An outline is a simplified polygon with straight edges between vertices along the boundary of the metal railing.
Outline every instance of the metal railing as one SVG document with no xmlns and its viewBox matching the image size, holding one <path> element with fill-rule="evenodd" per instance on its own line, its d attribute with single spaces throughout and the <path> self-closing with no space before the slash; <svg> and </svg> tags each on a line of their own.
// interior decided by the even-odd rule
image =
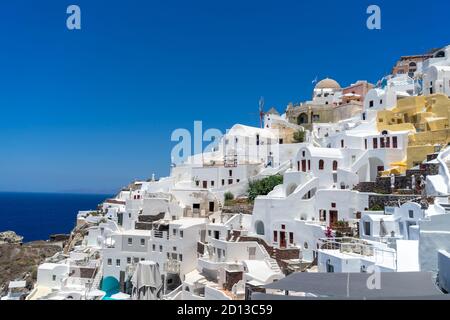
<svg viewBox="0 0 450 320">
<path fill-rule="evenodd" d="M 360 239 L 348 237 L 343 237 L 339 238 L 323 238 L 318 240 L 320 250 L 339 250 L 340 253 L 347 254 L 353 254 L 373 258 L 376 263 L 387 263 L 391 262 L 395 268 L 397 263 L 397 258 L 396 251 L 389 248 L 388 247 L 384 248 L 376 246 L 365 241 Z"/>
</svg>

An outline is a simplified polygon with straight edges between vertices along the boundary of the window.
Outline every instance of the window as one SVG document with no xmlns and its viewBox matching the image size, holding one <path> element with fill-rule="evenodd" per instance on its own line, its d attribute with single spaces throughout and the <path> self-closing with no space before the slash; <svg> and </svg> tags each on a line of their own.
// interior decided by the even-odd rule
<svg viewBox="0 0 450 320">
<path fill-rule="evenodd" d="M 336 203 L 331 203 L 331 207 L 334 208 L 336 208 Z"/>
<path fill-rule="evenodd" d="M 212 181 L 211 182 L 211 187 L 214 187 L 214 183 L 216 182 Z"/>
<path fill-rule="evenodd" d="M 183 230 L 180 230 L 180 238 L 183 238 L 183 232 L 184 234 Z"/>
<path fill-rule="evenodd" d="M 301 171 L 300 166 L 300 161 L 297 162 L 297 168 L 298 166 L 297 171 Z"/>
<path fill-rule="evenodd" d="M 177 251 L 177 247 L 173 247 L 173 251 Z"/>
<path fill-rule="evenodd" d="M 132 245 L 132 238 L 128 238 L 128 245 Z"/>
<path fill-rule="evenodd" d="M 309 159 L 308 162 L 308 170 L 311 170 L 311 163 Z"/>
<path fill-rule="evenodd" d="M 302 157 L 305 157 L 305 151 L 302 151 Z"/>
<path fill-rule="evenodd" d="M 386 138 L 382 137 L 380 139 L 380 148 L 385 148 L 385 139 Z"/>
<path fill-rule="evenodd" d="M 183 255 L 181 254 L 179 254 L 179 261 L 183 261 Z"/>
<path fill-rule="evenodd" d="M 367 143 L 367 139 L 364 140 L 365 148 L 366 150 L 368 147 Z"/>
<path fill-rule="evenodd" d="M 324 170 L 324 160 L 320 159 L 322 160 L 319 160 L 319 170 Z"/>
<path fill-rule="evenodd" d="M 208 230 L 208 236 L 211 236 L 211 230 Z"/>
<path fill-rule="evenodd" d="M 284 224 L 282 224 L 281 227 L 282 230 L 286 230 L 284 229 L 286 228 Z"/>
<path fill-rule="evenodd" d="M 110 267 L 112 264 L 112 259 L 110 258 L 108 258 L 107 263 Z"/>
<path fill-rule="evenodd" d="M 232 177 L 232 170 L 229 170 L 229 177 Z"/>
<path fill-rule="evenodd" d="M 414 218 L 414 215 L 413 210 L 409 210 L 408 212 L 409 216 L 409 218 Z"/>
<path fill-rule="evenodd" d="M 365 235 L 370 236 L 371 234 L 370 226 L 370 222 L 369 221 L 365 221 L 364 224 L 364 229 Z"/>
<path fill-rule="evenodd" d="M 233 179 L 228 179 L 228 183 L 229 185 L 233 184 Z"/>
<path fill-rule="evenodd" d="M 52 281 L 56 281 L 56 275 L 52 275 Z"/>
<path fill-rule="evenodd" d="M 293 244 L 294 238 L 293 232 L 289 232 L 289 243 L 292 244 Z"/>
<path fill-rule="evenodd" d="M 341 148 L 344 148 L 344 140 L 341 140 Z"/>
<path fill-rule="evenodd" d="M 119 267 L 120 267 L 120 259 L 116 259 L 116 266 Z"/>
<path fill-rule="evenodd" d="M 222 186 L 226 185 L 225 184 L 225 179 L 222 179 L 221 182 Z"/>
<path fill-rule="evenodd" d="M 140 241 L 141 246 L 145 246 L 145 239 L 143 238 L 141 238 Z"/>
<path fill-rule="evenodd" d="M 386 148 L 390 148 L 390 137 L 386 137 Z"/>
<path fill-rule="evenodd" d="M 337 161 L 333 161 L 333 171 L 336 171 L 338 167 L 338 162 Z"/>
<path fill-rule="evenodd" d="M 240 179 L 236 179 L 236 183 L 239 183 L 240 181 Z"/>
<path fill-rule="evenodd" d="M 324 221 L 326 221 L 326 215 L 327 211 L 325 210 L 320 210 L 319 213 L 319 220 L 323 222 Z"/>
<path fill-rule="evenodd" d="M 133 260 L 133 262 L 137 264 L 139 262 L 139 258 L 138 257 L 134 257 Z"/>
<path fill-rule="evenodd" d="M 127 257 L 127 264 L 131 264 L 131 257 Z"/>
<path fill-rule="evenodd" d="M 275 242 L 278 242 L 278 235 L 277 231 L 273 231 L 273 239 L 274 237 L 273 241 Z"/>
<path fill-rule="evenodd" d="M 398 143 L 397 138 L 395 135 L 394 137 L 392 137 L 393 148 L 397 148 L 398 147 Z"/>
<path fill-rule="evenodd" d="M 328 259 L 326 263 L 326 267 L 327 273 L 333 273 L 334 271 L 334 267 L 331 263 L 330 259 Z"/>
<path fill-rule="evenodd" d="M 371 109 L 374 105 L 374 102 L 375 101 L 371 100 L 369 102 L 369 106 Z"/>
<path fill-rule="evenodd" d="M 377 138 L 373 138 L 373 149 L 377 149 L 378 147 L 378 142 Z"/>
<path fill-rule="evenodd" d="M 176 236 L 177 234 L 177 229 L 173 229 L 173 236 Z"/>
<path fill-rule="evenodd" d="M 197 180 L 196 182 L 196 186 L 199 186 L 200 181 Z"/>
<path fill-rule="evenodd" d="M 159 251 L 162 252 L 163 251 L 163 247 L 161 244 L 159 247 Z"/>
<path fill-rule="evenodd" d="M 152 246 L 152 251 L 156 251 L 156 246 L 154 243 Z"/>
</svg>

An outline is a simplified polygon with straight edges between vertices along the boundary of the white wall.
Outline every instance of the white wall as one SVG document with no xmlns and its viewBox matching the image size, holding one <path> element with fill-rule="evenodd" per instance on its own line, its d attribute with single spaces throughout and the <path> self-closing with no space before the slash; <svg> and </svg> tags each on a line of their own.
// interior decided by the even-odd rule
<svg viewBox="0 0 450 320">
<path fill-rule="evenodd" d="M 419 243 L 419 258 L 421 271 L 429 271 L 437 273 L 438 269 L 437 264 L 438 250 L 443 250 L 450 251 L 450 214 L 443 214 L 429 217 L 429 220 L 425 220 L 419 221 L 420 234 Z"/>
</svg>

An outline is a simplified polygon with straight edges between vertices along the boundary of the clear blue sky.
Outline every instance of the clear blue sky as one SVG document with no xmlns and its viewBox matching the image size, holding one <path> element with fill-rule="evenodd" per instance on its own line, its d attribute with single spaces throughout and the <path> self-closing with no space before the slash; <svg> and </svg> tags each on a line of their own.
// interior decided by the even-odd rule
<svg viewBox="0 0 450 320">
<path fill-rule="evenodd" d="M 374 82 L 387 73 L 400 55 L 415 54 L 450 43 L 448 16 L 449 0 L 349 1 L 241 1 L 229 0 L 181 1 L 165 0 L 129 1 L 95 0 L 53 1 L 16 0 L 1 2 L 0 7 L 0 190 L 29 191 L 112 191 L 136 178 L 148 178 L 153 171 L 159 176 L 168 174 L 171 148 L 170 135 L 175 128 L 192 129 L 194 120 L 202 120 L 205 127 L 224 129 L 235 123 L 258 125 L 258 98 L 264 95 L 267 107 L 276 106 L 282 111 L 290 101 L 298 102 L 310 98 L 313 78 L 330 76 L 345 86 L 361 78 Z M 379 4 L 382 10 L 382 31 L 371 31 L 366 28 L 366 9 L 369 4 Z M 66 27 L 66 7 L 71 4 L 80 5 L 82 12 L 82 31 L 69 31 Z"/>
</svg>

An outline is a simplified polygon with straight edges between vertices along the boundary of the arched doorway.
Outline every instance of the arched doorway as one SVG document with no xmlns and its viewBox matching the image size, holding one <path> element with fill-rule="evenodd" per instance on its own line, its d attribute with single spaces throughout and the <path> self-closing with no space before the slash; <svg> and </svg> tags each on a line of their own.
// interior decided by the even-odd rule
<svg viewBox="0 0 450 320">
<path fill-rule="evenodd" d="M 384 165 L 384 163 L 378 158 L 373 157 L 369 158 L 370 181 L 375 181 L 378 175 L 378 173 L 385 170 Z"/>
<path fill-rule="evenodd" d="M 261 221 L 259 220 L 255 222 L 255 226 L 256 234 L 259 235 L 264 235 L 265 233 L 264 223 Z"/>
<path fill-rule="evenodd" d="M 301 113 L 298 118 L 298 121 L 297 121 L 299 125 L 303 124 L 307 124 L 308 122 L 308 115 L 305 113 Z"/>
</svg>

